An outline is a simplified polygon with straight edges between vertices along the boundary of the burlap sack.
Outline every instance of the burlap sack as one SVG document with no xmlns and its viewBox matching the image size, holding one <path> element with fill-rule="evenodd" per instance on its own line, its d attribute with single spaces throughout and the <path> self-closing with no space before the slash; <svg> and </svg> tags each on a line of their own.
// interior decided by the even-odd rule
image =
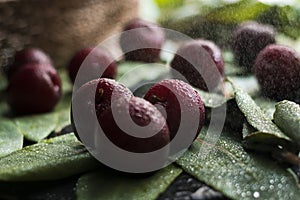
<svg viewBox="0 0 300 200">
<path fill-rule="evenodd" d="M 111 34 L 121 30 L 122 26 L 129 20 L 137 16 L 138 0 L 14 0 L 0 0 L 0 65 L 6 65 L 16 50 L 19 50 L 26 46 L 38 47 L 49 53 L 57 67 L 63 67 L 74 53 L 77 50 L 83 47 L 96 45 Z"/>
</svg>

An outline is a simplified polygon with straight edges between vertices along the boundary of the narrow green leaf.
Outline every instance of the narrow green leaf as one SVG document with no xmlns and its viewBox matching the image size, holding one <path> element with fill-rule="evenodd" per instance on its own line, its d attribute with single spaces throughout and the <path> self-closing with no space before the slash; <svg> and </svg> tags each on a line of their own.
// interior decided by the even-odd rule
<svg viewBox="0 0 300 200">
<path fill-rule="evenodd" d="M 100 171 L 84 175 L 79 180 L 77 184 L 77 196 L 78 200 L 96 200 L 100 199 L 111 200 L 122 200 L 126 199 L 135 200 L 153 200 L 157 198 L 173 181 L 182 171 L 182 170 L 177 167 L 171 165 L 163 169 L 148 177 L 130 177 L 129 175 L 125 175 L 112 170 L 107 169 L 103 169 Z"/>
<path fill-rule="evenodd" d="M 290 101 L 285 100 L 276 104 L 276 110 L 274 114 L 274 122 L 283 130 L 285 134 L 291 138 L 298 146 L 300 149 L 300 107 L 299 105 L 295 103 Z"/>
<path fill-rule="evenodd" d="M 28 146 L 12 153 L 7 156 L 0 159 L 0 180 L 5 181 L 26 181 L 49 180 L 59 179 L 87 171 L 96 167 L 98 164 L 81 143 L 76 138 L 73 133 L 68 135 L 60 136 L 53 139 L 46 140 L 34 145 Z"/>
<path fill-rule="evenodd" d="M 300 191 L 297 183 L 293 175 L 275 161 L 267 157 L 252 153 L 249 153 L 244 150 L 239 140 L 233 139 L 230 135 L 235 134 L 230 132 L 223 132 L 216 145 L 209 144 L 205 141 L 199 139 L 194 144 L 177 162 L 184 170 L 212 187 L 218 190 L 228 197 L 234 199 L 252 200 L 253 199 L 298 199 L 300 195 Z M 203 144 L 208 148 L 210 147 L 210 151 L 206 156 L 199 150 Z"/>
<path fill-rule="evenodd" d="M 23 143 L 23 136 L 20 132 L 18 128 L 16 126 L 12 121 L 8 120 L 1 119 L 0 124 L 0 158 L 9 154 L 17 150 L 22 149 Z"/>
</svg>

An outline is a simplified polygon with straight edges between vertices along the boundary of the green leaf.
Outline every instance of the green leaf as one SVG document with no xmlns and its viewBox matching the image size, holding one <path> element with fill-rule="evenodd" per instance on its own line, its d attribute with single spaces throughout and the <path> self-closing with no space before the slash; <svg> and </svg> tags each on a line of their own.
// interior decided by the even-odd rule
<svg viewBox="0 0 300 200">
<path fill-rule="evenodd" d="M 273 115 L 275 111 L 275 106 L 276 102 L 272 100 L 268 99 L 264 97 L 255 97 L 254 100 L 257 105 L 261 108 L 265 115 L 268 119 L 273 120 Z"/>
<path fill-rule="evenodd" d="M 267 5 L 255 0 L 241 0 L 240 2 L 224 5 L 226 6 L 219 7 L 211 11 L 206 17 L 207 20 L 216 22 L 229 23 L 240 23 L 244 21 L 251 20 L 255 18 L 260 14 L 270 8 L 271 7 Z"/>
<path fill-rule="evenodd" d="M 202 100 L 205 106 L 205 107 L 214 108 L 220 107 L 222 105 L 227 102 L 227 99 L 223 96 L 219 94 L 206 92 L 202 90 L 195 88 L 194 88 L 198 93 Z"/>
<path fill-rule="evenodd" d="M 269 118 L 265 116 L 264 112 L 261 109 L 255 102 L 247 93 L 240 89 L 236 87 L 235 88 L 235 98 L 238 106 L 241 111 L 245 116 L 249 124 L 257 130 L 261 132 L 263 132 L 270 133 L 274 135 L 274 137 L 285 139 L 285 140 L 290 141 L 290 139 L 286 136 L 282 132 Z"/>
<path fill-rule="evenodd" d="M 235 134 L 230 132 L 223 132 L 216 145 L 209 144 L 205 141 L 198 139 L 194 144 L 177 162 L 184 170 L 210 186 L 220 191 L 229 198 L 246 200 L 255 199 L 298 199 L 300 195 L 300 191 L 297 183 L 293 175 L 283 167 L 276 162 L 267 157 L 262 156 L 258 154 L 249 153 L 244 150 L 240 141 L 232 138 L 230 135 Z M 210 148 L 210 152 L 205 156 L 200 150 L 201 145 L 205 145 L 206 148 Z"/>
<path fill-rule="evenodd" d="M 0 124 L 0 158 L 9 154 L 17 150 L 22 149 L 23 143 L 23 136 L 20 132 L 19 130 L 13 122 L 8 120 L 1 119 Z"/>
<path fill-rule="evenodd" d="M 58 132 L 62 130 L 62 129 L 71 123 L 70 117 L 71 101 L 72 97 L 71 93 L 68 93 L 63 96 L 60 102 L 56 107 L 55 109 L 55 113 L 57 116 L 57 121 L 54 132 Z"/>
<path fill-rule="evenodd" d="M 26 139 L 27 139 L 34 142 L 38 142 L 47 137 L 51 132 L 55 130 L 57 122 L 58 122 L 58 116 L 55 112 L 51 112 L 49 113 L 31 115 L 20 117 L 14 118 L 14 120 L 17 126 Z"/>
<path fill-rule="evenodd" d="M 272 133 L 263 132 L 255 130 L 249 123 L 245 122 L 243 125 L 243 131 L 242 129 L 243 139 L 244 137 L 243 145 L 245 148 L 255 150 L 260 152 L 264 152 L 271 153 L 273 154 L 283 150 L 282 148 L 279 148 L 279 146 L 284 147 L 284 151 L 289 150 L 289 152 L 297 153 L 297 149 L 295 145 L 290 141 L 288 141 L 284 139 L 275 137 Z"/>
<path fill-rule="evenodd" d="M 149 63 L 129 62 L 125 62 L 118 68 L 119 70 L 118 82 L 122 83 L 123 84 L 132 90 L 133 92 L 140 87 L 147 83 L 153 83 L 169 77 L 169 69 L 165 64 L 157 63 Z"/>
<path fill-rule="evenodd" d="M 134 69 L 134 68 L 142 65 L 146 63 L 139 62 L 135 62 L 127 61 L 126 62 L 122 62 L 118 63 L 118 72 L 116 80 L 118 80 L 125 74 L 129 72 Z"/>
<path fill-rule="evenodd" d="M 156 4 L 161 8 L 169 9 L 171 8 L 175 9 L 173 8 L 177 8 L 183 5 L 184 1 L 185 0 L 155 0 Z"/>
<path fill-rule="evenodd" d="M 299 105 L 295 103 L 290 101 L 285 100 L 276 104 L 276 110 L 274 114 L 274 122 L 283 130 L 285 134 L 291 138 L 298 146 L 300 149 L 300 107 Z"/>
<path fill-rule="evenodd" d="M 147 177 L 131 177 L 127 175 L 108 169 L 102 169 L 101 171 L 95 172 L 82 176 L 79 180 L 77 184 L 77 200 L 92 200 L 96 199 L 115 200 L 121 200 L 125 199 L 136 200 L 153 200 L 157 198 L 172 182 L 182 171 L 182 170 L 177 167 L 171 165 Z"/>
<path fill-rule="evenodd" d="M 34 142 L 38 142 L 50 135 L 53 131 L 57 132 L 66 126 L 70 124 L 70 113 L 71 97 L 70 93 L 63 96 L 59 103 L 56 107 L 54 111 L 47 113 L 30 115 L 19 117 L 12 118 L 26 139 Z"/>
<path fill-rule="evenodd" d="M 14 152 L 0 159 L 0 180 L 5 181 L 26 181 L 49 180 L 59 179 L 87 171 L 96 167 L 98 164 L 81 143 L 76 138 L 73 134 L 70 134 L 43 141 L 40 143 L 29 146 Z"/>
</svg>

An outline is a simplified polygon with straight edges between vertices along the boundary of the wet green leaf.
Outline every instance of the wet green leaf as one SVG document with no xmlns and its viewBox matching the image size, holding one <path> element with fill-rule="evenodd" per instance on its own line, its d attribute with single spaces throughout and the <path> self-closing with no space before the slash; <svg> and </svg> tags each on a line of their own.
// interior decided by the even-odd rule
<svg viewBox="0 0 300 200">
<path fill-rule="evenodd" d="M 256 132 L 256 129 L 251 126 L 248 122 L 244 122 L 243 125 L 242 133 L 243 137 L 244 138 L 251 134 L 252 133 Z"/>
<path fill-rule="evenodd" d="M 298 146 L 300 149 L 300 107 L 299 105 L 295 103 L 290 101 L 285 100 L 276 104 L 276 110 L 274 114 L 274 122 L 283 130 L 285 134 L 291 138 Z"/>
<path fill-rule="evenodd" d="M 284 151 L 288 150 L 295 153 L 297 152 L 297 149 L 295 145 L 290 141 L 280 138 L 274 138 L 274 134 L 265 132 L 258 131 L 254 128 L 247 122 L 243 123 L 243 128 L 242 132 L 244 140 L 243 142 L 243 146 L 248 149 L 250 149 L 261 152 L 275 153 L 283 149 L 281 148 L 285 146 Z"/>
<path fill-rule="evenodd" d="M 263 132 L 270 133 L 274 135 L 274 137 L 284 139 L 288 141 L 290 140 L 271 120 L 267 117 L 261 109 L 249 95 L 245 92 L 239 88 L 235 87 L 235 98 L 238 106 L 241 111 L 245 116 L 249 124 L 256 129 L 261 132 Z"/>
<path fill-rule="evenodd" d="M 48 180 L 52 180 L 59 179 L 87 171 L 96 167 L 98 164 L 81 143 L 76 138 L 73 133 L 67 135 L 61 136 L 51 139 L 42 141 L 41 143 L 35 144 L 14 152 L 0 159 L 0 180 L 5 181 L 25 181 Z"/>
<path fill-rule="evenodd" d="M 247 152 L 244 150 L 240 141 L 231 137 L 234 134 L 230 132 L 223 132 L 217 143 L 215 145 L 199 139 L 194 144 L 177 162 L 184 170 L 210 186 L 218 190 L 228 197 L 234 199 L 241 199 L 245 200 L 256 199 L 298 199 L 300 192 L 298 185 L 293 175 L 275 161 L 261 155 Z M 203 145 L 205 149 L 210 149 L 209 153 L 205 155 L 200 149 Z"/>
<path fill-rule="evenodd" d="M 273 120 L 273 115 L 275 111 L 275 106 L 276 102 L 272 100 L 268 99 L 264 97 L 255 97 L 254 100 L 257 105 L 261 108 L 265 115 L 268 119 Z"/>
<path fill-rule="evenodd" d="M 136 200 L 153 200 L 157 198 L 159 194 L 163 192 L 182 171 L 182 170 L 177 167 L 171 165 L 151 175 L 148 175 L 148 177 L 130 177 L 127 173 L 127 175 L 108 169 L 102 169 L 101 171 L 95 172 L 82 176 L 79 180 L 77 184 L 77 196 L 78 200 L 92 200 L 96 199 L 115 200 L 121 200 L 125 199 Z"/>
<path fill-rule="evenodd" d="M 23 143 L 23 136 L 20 132 L 19 130 L 13 122 L 9 120 L 1 119 L 0 124 L 0 158 L 9 154 L 17 150 L 22 149 Z"/>
</svg>

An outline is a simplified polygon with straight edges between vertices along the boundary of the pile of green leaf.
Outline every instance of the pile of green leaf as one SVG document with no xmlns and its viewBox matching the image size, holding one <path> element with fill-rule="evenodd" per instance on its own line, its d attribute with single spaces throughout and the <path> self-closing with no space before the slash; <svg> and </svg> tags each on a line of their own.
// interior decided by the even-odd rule
<svg viewBox="0 0 300 200">
<path fill-rule="evenodd" d="M 276 148 L 281 145 L 294 154 L 299 148 L 293 141 L 299 141 L 293 133 L 299 132 L 299 117 L 288 101 L 277 105 L 275 118 L 276 126 L 270 119 L 273 115 L 275 103 L 260 97 L 257 91 L 257 85 L 253 84 L 253 76 L 243 77 L 234 75 L 229 67 L 226 73 L 232 76 L 231 81 L 236 82 L 254 96 L 254 100 L 244 91 L 236 87 L 227 90 L 234 96 L 228 99 L 218 94 L 212 94 L 202 91 L 198 91 L 205 104 L 208 115 L 206 125 L 202 130 L 199 137 L 185 154 L 173 164 L 149 176 L 142 178 L 120 173 L 105 167 L 95 160 L 72 133 L 59 136 L 60 131 L 71 122 L 69 118 L 70 113 L 71 87 L 64 72 L 60 72 L 64 83 L 64 97 L 54 111 L 50 113 L 21 117 L 11 116 L 9 110 L 4 101 L 3 92 L 1 96 L 0 111 L 0 179 L 3 185 L 7 182 L 56 180 L 75 175 L 81 176 L 78 180 L 76 193 L 79 200 L 84 199 L 156 199 L 174 180 L 183 170 L 232 199 L 251 199 L 255 198 L 294 199 L 300 196 L 300 191 L 295 174 L 289 169 L 290 165 L 278 162 L 271 153 L 277 153 Z M 139 63 L 124 62 L 119 65 L 119 78 L 121 82 L 132 88 L 142 81 L 149 80 L 157 80 L 168 76 L 169 69 L 166 63 L 165 68 L 160 65 L 148 64 L 149 71 L 145 72 L 145 68 L 138 74 L 122 76 L 127 72 L 139 65 Z M 205 138 L 209 122 L 209 114 L 211 109 L 215 109 L 227 103 L 227 121 L 220 138 L 215 145 L 208 142 L 210 138 Z M 201 145 L 211 146 L 209 154 L 205 156 L 199 153 Z M 237 114 L 234 106 L 239 110 L 239 115 L 243 116 L 240 121 L 234 118 L 230 118 L 233 114 Z M 144 91 L 138 90 L 135 95 L 142 95 Z M 264 150 L 271 154 L 259 153 Z M 255 150 L 256 152 L 250 151 L 245 149 Z M 230 61 L 226 60 L 228 66 Z"/>
</svg>

